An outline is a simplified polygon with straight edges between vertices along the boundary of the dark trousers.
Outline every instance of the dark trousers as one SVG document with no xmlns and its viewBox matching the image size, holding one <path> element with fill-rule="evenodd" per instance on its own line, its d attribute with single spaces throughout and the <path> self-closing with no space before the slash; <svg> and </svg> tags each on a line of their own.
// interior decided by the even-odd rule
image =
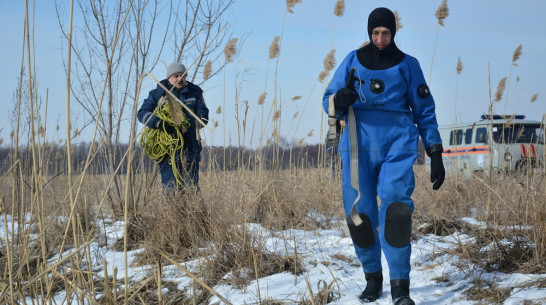
<svg viewBox="0 0 546 305">
<path fill-rule="evenodd" d="M 182 153 L 178 152 L 175 157 L 175 168 L 180 175 L 178 183 L 175 176 L 171 158 L 167 156 L 159 163 L 159 167 L 163 188 L 170 190 L 186 190 L 189 188 L 194 188 L 199 191 L 198 181 L 199 183 L 199 157 L 199 152 L 193 151 L 193 145 L 184 145 Z"/>
</svg>

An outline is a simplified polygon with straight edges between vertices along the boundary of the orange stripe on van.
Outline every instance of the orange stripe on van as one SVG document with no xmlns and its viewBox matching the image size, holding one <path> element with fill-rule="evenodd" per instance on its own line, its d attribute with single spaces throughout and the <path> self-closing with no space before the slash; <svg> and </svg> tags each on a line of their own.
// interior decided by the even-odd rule
<svg viewBox="0 0 546 305">
<path fill-rule="evenodd" d="M 530 157 L 532 158 L 536 158 L 536 149 L 535 145 L 531 144 L 528 145 L 524 144 L 520 144 L 520 149 L 522 158 Z"/>
</svg>

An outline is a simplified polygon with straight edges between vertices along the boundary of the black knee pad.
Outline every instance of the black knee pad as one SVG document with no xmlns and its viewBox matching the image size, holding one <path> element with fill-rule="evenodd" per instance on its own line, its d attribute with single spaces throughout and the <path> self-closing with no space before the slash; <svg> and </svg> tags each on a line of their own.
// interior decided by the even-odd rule
<svg viewBox="0 0 546 305">
<path fill-rule="evenodd" d="M 374 245 L 375 241 L 375 238 L 371 221 L 367 215 L 359 213 L 358 214 L 362 221 L 362 223 L 358 226 L 355 225 L 350 214 L 347 218 L 347 222 L 349 229 L 351 237 L 354 243 L 361 248 L 368 248 Z"/>
<path fill-rule="evenodd" d="M 400 248 L 406 245 L 410 242 L 411 232 L 411 218 L 412 212 L 410 208 L 407 204 L 400 202 L 394 202 L 387 208 L 386 215 L 384 233 L 385 239 L 388 244 L 394 247 Z"/>
</svg>

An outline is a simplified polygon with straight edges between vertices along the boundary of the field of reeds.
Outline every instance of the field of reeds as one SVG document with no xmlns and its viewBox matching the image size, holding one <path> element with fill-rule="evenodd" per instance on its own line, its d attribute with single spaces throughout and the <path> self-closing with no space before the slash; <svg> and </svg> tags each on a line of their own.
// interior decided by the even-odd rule
<svg viewBox="0 0 546 305">
<path fill-rule="evenodd" d="M 203 170 L 201 177 L 201 190 L 199 194 L 177 194 L 165 197 L 158 181 L 143 190 L 139 201 L 131 205 L 122 204 L 124 211 L 116 213 L 108 196 L 111 186 L 109 175 L 84 175 L 76 187 L 74 205 L 66 204 L 70 193 L 67 175 L 44 177 L 32 171 L 16 180 L 8 174 L 2 177 L 1 205 L 5 236 L 1 237 L 0 267 L 3 274 L 1 302 L 16 303 L 28 296 L 44 301 L 50 300 L 57 291 L 64 290 L 76 300 L 90 299 L 91 303 L 123 304 L 157 303 L 161 299 L 164 304 L 203 303 L 214 293 L 206 289 L 225 281 L 226 274 L 234 274 L 228 284 L 243 287 L 256 278 L 286 271 L 296 274 L 304 272 L 297 254 L 278 255 L 268 251 L 262 239 L 249 231 L 247 224 L 255 223 L 276 233 L 289 229 L 319 230 L 336 228 L 345 231 L 341 206 L 339 177 L 332 177 L 330 168 L 324 164 L 314 168 L 296 167 L 280 170 L 241 169 L 229 171 Z M 416 210 L 414 214 L 414 239 L 427 234 L 446 236 L 458 232 L 473 236 L 474 242 L 461 242 L 454 254 L 466 262 L 459 267 L 470 274 L 473 268 L 510 273 L 544 273 L 546 269 L 546 207 L 545 176 L 533 174 L 527 176 L 513 175 L 482 176 L 476 174 L 464 179 L 448 178 L 440 191 L 431 191 L 425 166 L 415 165 L 417 185 L 414 195 Z M 111 280 L 120 276 L 105 268 L 106 262 L 92 261 L 93 242 L 120 251 L 143 250 L 132 260 L 124 264 L 148 266 L 150 274 L 144 281 L 133 283 Z M 162 266 L 196 260 L 200 262 L 198 272 L 189 273 L 199 281 L 195 292 L 189 294 L 190 288 L 178 291 L 178 295 L 160 296 L 161 286 L 169 284 L 160 280 Z M 124 235 L 108 245 L 104 237 L 105 224 L 117 221 L 124 224 Z M 483 290 L 484 295 L 469 293 L 476 301 L 491 298 L 492 290 Z M 135 175 L 134 180 L 151 181 L 155 173 Z M 485 225 L 473 226 L 461 219 L 472 218 Z M 34 180 L 42 181 L 34 191 L 28 182 Z M 431 258 L 445 254 L 442 249 L 430 254 Z M 286 248 L 294 241 L 285 237 Z M 321 215 L 320 221 L 313 215 Z"/>
<path fill-rule="evenodd" d="M 116 123 L 95 123 L 100 135 L 83 148 L 69 142 L 78 131 L 67 128 L 65 142 L 56 144 L 45 141 L 34 80 L 30 78 L 27 85 L 20 84 L 18 97 L 19 107 L 28 106 L 28 113 L 17 118 L 16 128 L 12 134 L 12 144 L 1 166 L 0 187 L 0 215 L 3 219 L 0 240 L 0 304 L 51 304 L 55 294 L 62 290 L 67 294 L 64 304 L 205 304 L 213 295 L 223 299 L 212 287 L 224 281 L 241 287 L 258 278 L 281 272 L 304 273 L 300 255 L 290 252 L 271 253 L 260 237 L 249 230 L 249 224 L 257 224 L 266 229 L 281 233 L 282 247 L 288 248 L 294 241 L 282 235 L 284 229 L 320 230 L 336 228 L 348 234 L 343 221 L 339 172 L 333 176 L 324 145 L 308 145 L 295 141 L 288 145 L 280 145 L 280 108 L 274 97 L 269 112 L 261 113 L 262 123 L 271 128 L 257 127 L 261 146 L 256 149 L 247 149 L 242 145 L 231 150 L 226 147 L 205 150 L 206 160 L 202 166 L 199 193 L 179 193 L 167 195 L 163 192 L 155 164 L 149 162 L 136 145 L 139 134 L 134 120 L 129 146 L 115 141 Z M 415 165 L 416 185 L 414 197 L 413 239 L 429 234 L 441 236 L 462 232 L 474 237 L 473 242 L 460 243 L 454 255 L 461 257 L 460 269 L 465 272 L 472 268 L 511 273 L 546 273 L 546 174 L 533 172 L 487 176 L 482 173 L 471 173 L 463 178 L 449 176 L 440 191 L 432 191 L 425 165 Z M 126 254 L 140 248 L 134 260 L 124 260 L 126 273 L 128 265 L 146 266 L 148 273 L 141 282 L 131 282 L 127 275 L 119 277 L 118 269 L 108 270 L 106 258 L 99 262 L 93 252 L 96 244 L 110 247 Z M 504 291 L 480 288 L 489 284 L 486 279 L 477 278 L 475 289 L 466 291 L 468 299 L 501 304 Z M 168 265 L 180 268 L 194 281 L 182 288 L 164 280 L 162 271 Z M 123 235 L 112 242 L 105 237 L 105 226 L 114 223 L 123 224 Z M 247 129 L 244 110 L 237 119 L 238 135 L 243 138 L 255 131 Z M 237 51 L 237 40 L 230 39 L 223 50 L 227 65 Z M 268 59 L 278 59 L 282 36 L 273 38 Z M 335 66 L 330 51 L 324 62 L 325 71 L 318 76 L 321 83 Z M 24 122 L 31 124 L 27 139 L 18 133 Z M 343 16 L 344 1 L 336 1 L 335 16 Z M 180 264 L 187 261 L 200 262 L 191 272 Z M 139 103 L 140 83 L 134 80 L 136 98 L 133 111 Z M 439 24 L 447 17 L 447 6 L 437 13 Z M 68 88 L 67 110 L 70 114 L 70 95 L 80 93 Z M 484 225 L 471 226 L 463 218 L 472 218 Z M 203 56 L 203 72 L 210 74 L 210 66 Z M 287 1 L 287 13 L 300 1 Z M 446 254 L 443 249 L 429 254 L 431 258 Z M 277 304 L 258 296 L 259 304 Z M 25 35 L 31 33 L 27 14 Z M 333 300 L 315 295 L 324 304 Z M 259 99 L 259 105 L 264 104 L 265 92 Z M 102 107 L 103 95 L 95 106 Z M 300 304 L 315 303 L 304 299 Z M 71 66 L 69 58 L 67 68 L 69 75 Z M 104 104 L 109 112 L 115 108 Z M 219 106 L 217 115 L 224 114 Z"/>
</svg>

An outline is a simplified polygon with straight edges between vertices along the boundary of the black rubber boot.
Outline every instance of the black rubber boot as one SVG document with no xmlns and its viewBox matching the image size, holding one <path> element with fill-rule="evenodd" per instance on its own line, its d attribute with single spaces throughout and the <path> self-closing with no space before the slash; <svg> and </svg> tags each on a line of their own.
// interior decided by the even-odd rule
<svg viewBox="0 0 546 305">
<path fill-rule="evenodd" d="M 394 305 L 415 305 L 415 303 L 409 296 L 409 288 L 410 284 L 409 280 L 401 279 L 396 280 L 390 280 L 391 286 L 391 294 Z"/>
<path fill-rule="evenodd" d="M 376 300 L 381 296 L 382 292 L 382 286 L 383 278 L 382 271 L 378 271 L 373 273 L 365 273 L 365 278 L 367 282 L 366 287 L 359 297 L 359 300 L 364 303 L 372 302 Z"/>
</svg>

